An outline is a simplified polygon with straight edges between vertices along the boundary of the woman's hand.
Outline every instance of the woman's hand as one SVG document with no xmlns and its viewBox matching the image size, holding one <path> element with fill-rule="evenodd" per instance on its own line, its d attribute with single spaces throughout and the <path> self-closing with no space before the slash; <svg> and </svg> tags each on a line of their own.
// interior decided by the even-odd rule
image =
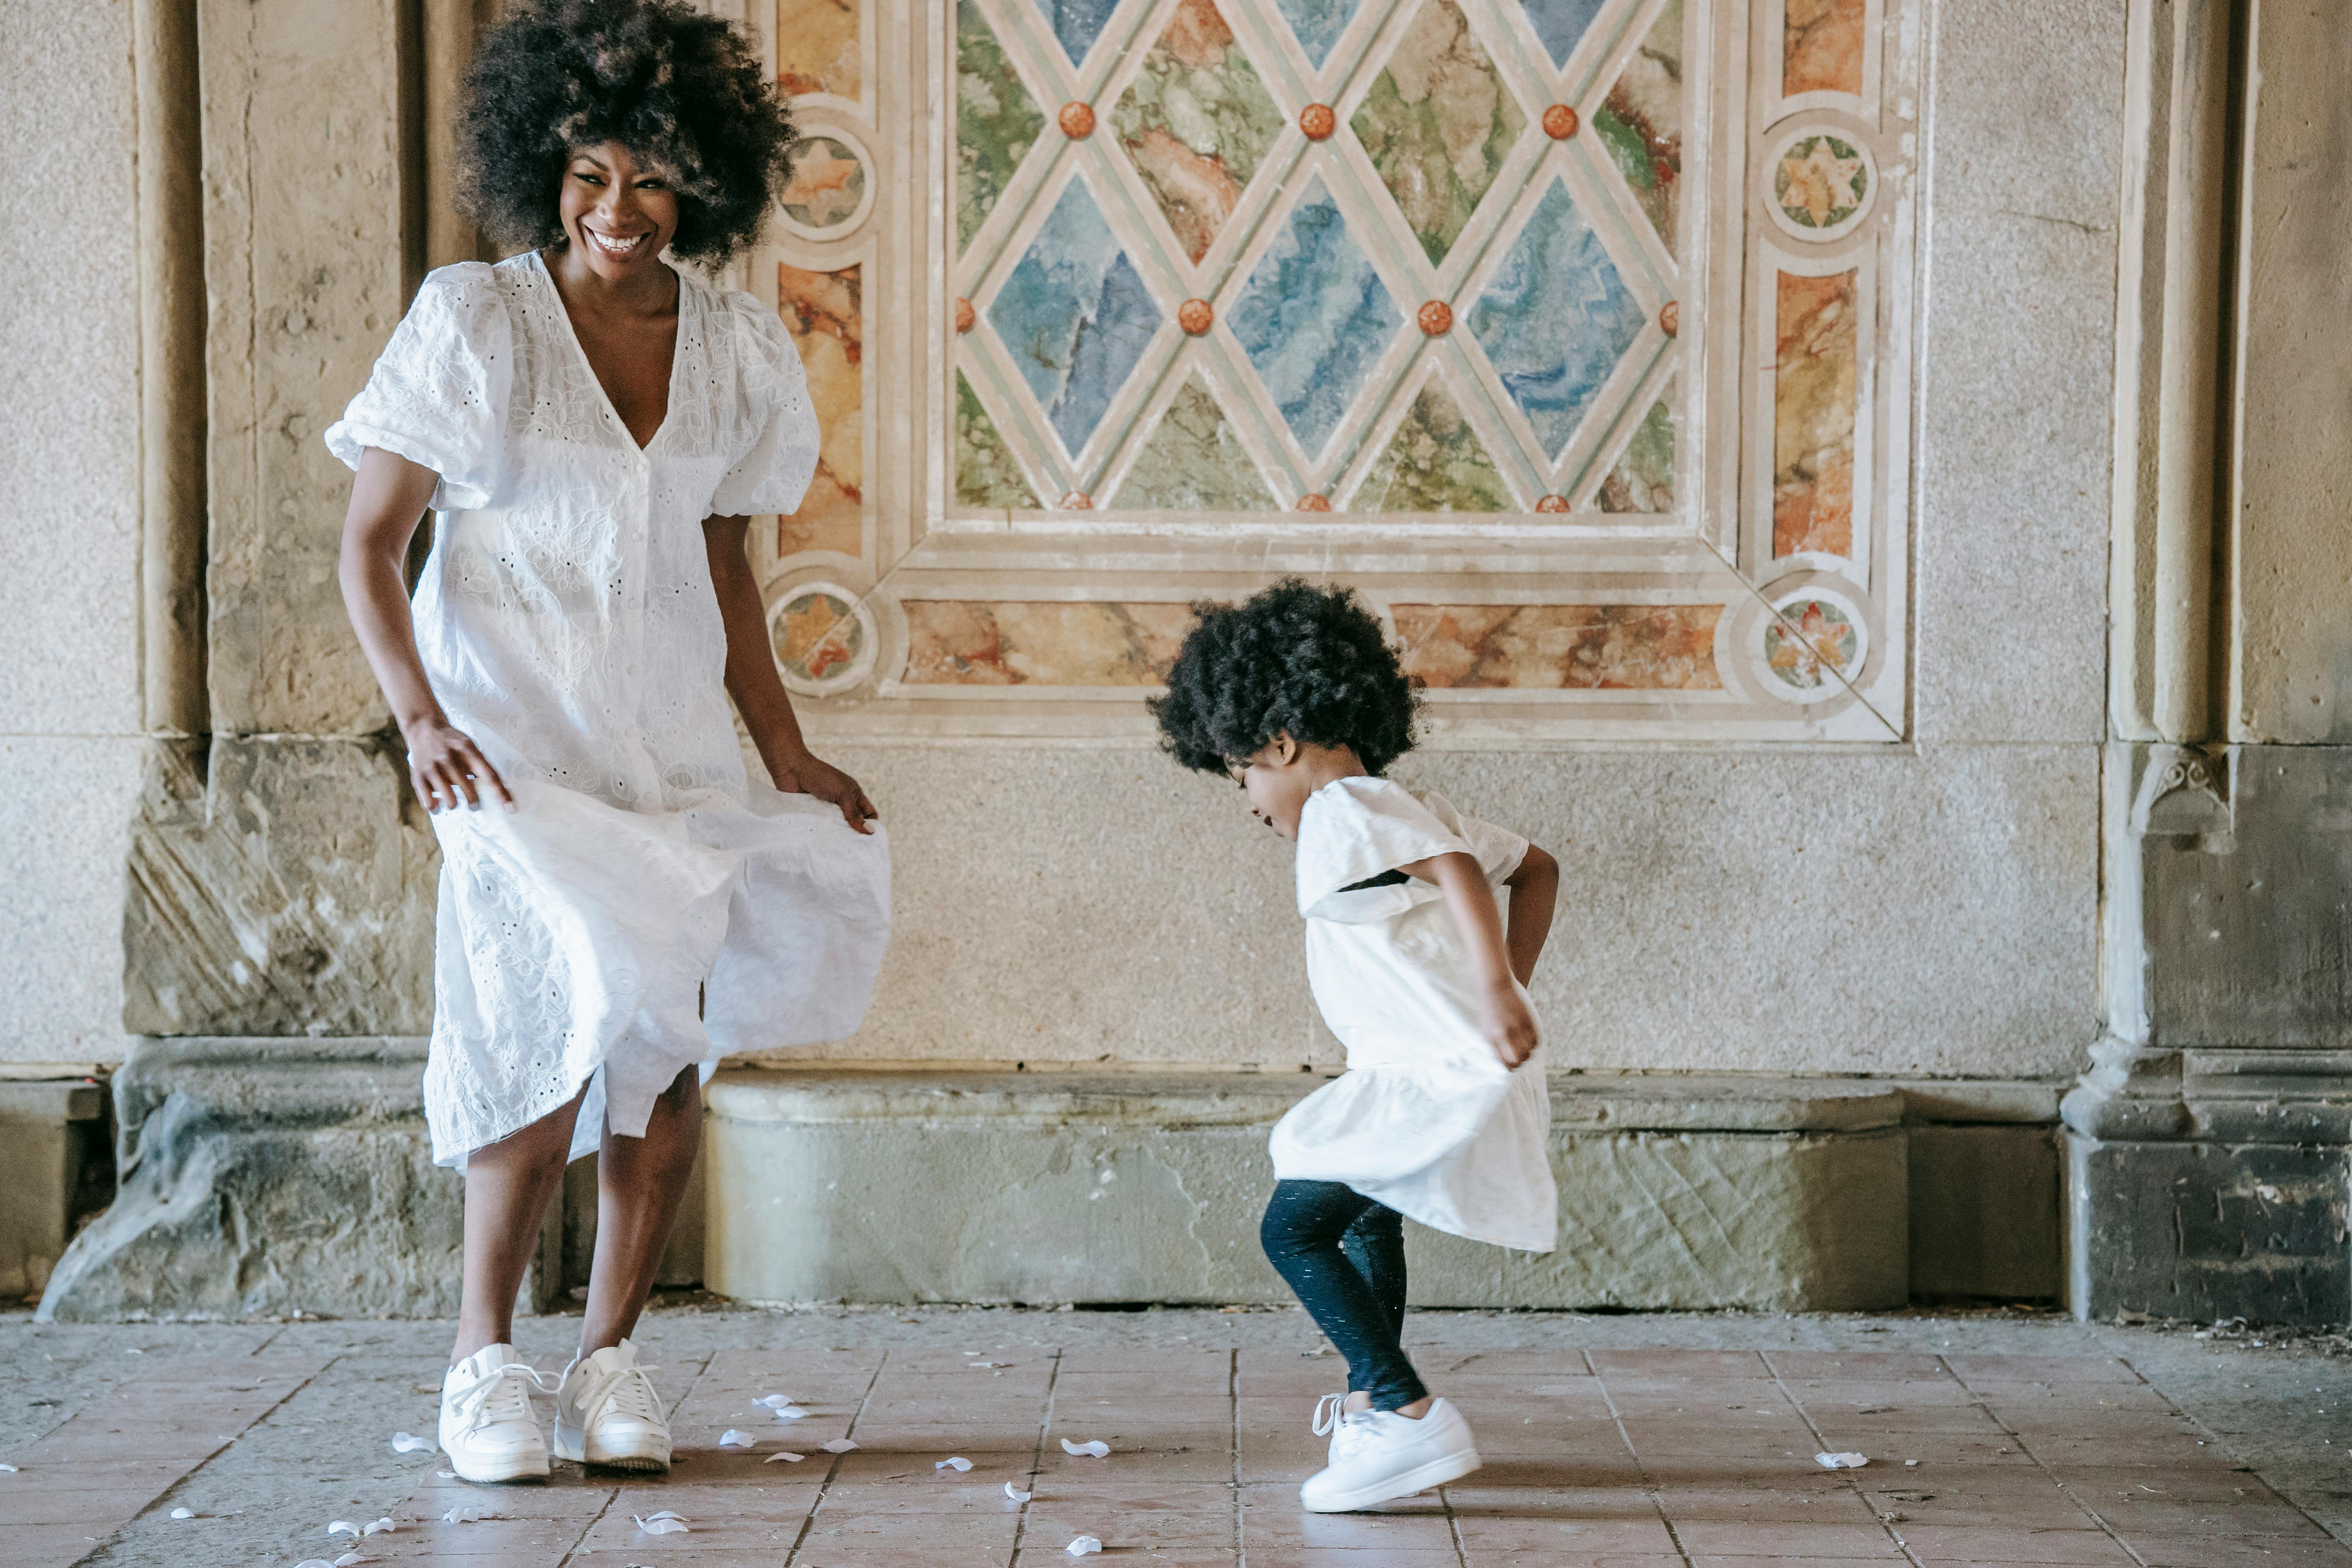
<svg viewBox="0 0 2352 1568">
<path fill-rule="evenodd" d="M 788 793 L 806 793 L 840 809 L 846 823 L 859 833 L 872 833 L 868 822 L 879 816 L 861 787 L 851 775 L 804 752 L 794 763 L 773 771 L 777 789 Z"/>
<path fill-rule="evenodd" d="M 462 802 L 469 809 L 478 809 L 485 797 L 515 810 L 511 793 L 471 738 L 437 715 L 403 727 L 412 784 L 431 813 L 454 808 Z"/>
<path fill-rule="evenodd" d="M 1488 984 L 1483 999 L 1484 1028 L 1490 1046 L 1507 1068 L 1516 1068 L 1528 1060 L 1539 1042 L 1537 1021 L 1520 988 L 1507 980 Z"/>
</svg>

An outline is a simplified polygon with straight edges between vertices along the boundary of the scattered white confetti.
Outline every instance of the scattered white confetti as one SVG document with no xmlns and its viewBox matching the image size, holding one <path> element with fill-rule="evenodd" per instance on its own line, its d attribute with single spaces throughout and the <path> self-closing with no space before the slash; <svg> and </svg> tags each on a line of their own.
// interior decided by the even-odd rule
<svg viewBox="0 0 2352 1568">
<path fill-rule="evenodd" d="M 1074 1444 L 1065 1437 L 1061 1442 L 1061 1446 L 1067 1454 L 1074 1456 L 1101 1458 L 1108 1457 L 1110 1451 L 1108 1444 L 1100 1440 L 1090 1440 L 1082 1444 Z"/>
<path fill-rule="evenodd" d="M 334 1560 L 330 1568 L 351 1568 L 365 1560 L 358 1551 L 352 1551 Z"/>
<path fill-rule="evenodd" d="M 1853 1452 L 1821 1453 L 1814 1456 L 1817 1464 L 1826 1469 L 1845 1469 L 1864 1468 L 1870 1462 L 1866 1456 Z"/>
<path fill-rule="evenodd" d="M 779 1394 L 761 1396 L 750 1402 L 755 1405 L 773 1409 L 793 1403 L 790 1396 Z"/>
<path fill-rule="evenodd" d="M 169 1517 L 174 1520 L 184 1520 L 192 1519 L 195 1516 L 193 1510 L 185 1507 L 178 1507 L 172 1510 Z"/>
<path fill-rule="evenodd" d="M 969 1363 L 968 1369 L 973 1370 L 992 1369 L 1001 1364 L 986 1360 L 979 1360 Z"/>
<path fill-rule="evenodd" d="M 1074 1539 L 1064 1551 L 1074 1558 L 1102 1552 L 1102 1542 L 1093 1536 L 1081 1534 Z"/>
<path fill-rule="evenodd" d="M 797 1463 L 803 1461 L 805 1455 L 789 1451 L 780 1451 L 765 1459 L 767 1463 L 788 1462 Z"/>
<path fill-rule="evenodd" d="M 438 1479 L 455 1479 L 455 1470 L 442 1469 L 436 1472 Z"/>
<path fill-rule="evenodd" d="M 970 1471 L 972 1468 L 972 1463 L 969 1458 L 958 1456 L 950 1458 L 935 1462 L 935 1470 L 943 1469 L 951 1469 L 960 1473 Z"/>
<path fill-rule="evenodd" d="M 1906 1468 L 1916 1468 L 1920 1462 L 1916 1459 L 1906 1459 L 1905 1464 Z"/>
<path fill-rule="evenodd" d="M 474 1505 L 457 1505 L 441 1516 L 441 1522 L 447 1524 L 479 1521 L 499 1517 L 494 1510 Z"/>
<path fill-rule="evenodd" d="M 11 1464 L 0 1464 L 0 1473 L 20 1473 L 17 1466 Z"/>
<path fill-rule="evenodd" d="M 773 1407 L 774 1418 L 782 1423 L 800 1420 L 805 1417 L 808 1413 L 801 1408 L 788 1404 Z"/>
<path fill-rule="evenodd" d="M 828 1441 L 821 1446 L 824 1451 L 837 1455 L 855 1450 L 859 1446 L 854 1441 L 842 1436 Z"/>
<path fill-rule="evenodd" d="M 396 1528 L 394 1521 L 388 1517 L 381 1517 L 364 1526 L 362 1534 L 369 1536 L 381 1532 L 391 1531 Z"/>
<path fill-rule="evenodd" d="M 333 1535 L 346 1533 L 356 1539 L 362 1534 L 362 1527 L 357 1523 L 347 1521 L 334 1521 L 327 1528 L 327 1534 Z"/>
<path fill-rule="evenodd" d="M 1009 1481 L 1003 1484 L 1006 1497 L 1013 1502 L 1020 1503 L 1029 1501 L 1034 1495 L 1032 1491 L 1017 1489 L 1015 1483 Z"/>
<path fill-rule="evenodd" d="M 334 1568 L 334 1564 L 325 1559 L 316 1558 L 304 1561 L 295 1565 L 295 1568 Z"/>
<path fill-rule="evenodd" d="M 688 1532 L 689 1527 L 686 1521 L 673 1510 L 664 1510 L 648 1516 L 633 1516 L 634 1521 L 644 1533 L 654 1535 Z"/>
<path fill-rule="evenodd" d="M 392 1446 L 395 1453 L 405 1453 L 431 1448 L 435 1446 L 426 1440 L 405 1431 L 395 1432 L 392 1441 Z"/>
<path fill-rule="evenodd" d="M 721 1447 L 751 1447 L 756 1446 L 757 1439 L 751 1435 L 739 1429 L 728 1428 L 719 1439 Z"/>
</svg>

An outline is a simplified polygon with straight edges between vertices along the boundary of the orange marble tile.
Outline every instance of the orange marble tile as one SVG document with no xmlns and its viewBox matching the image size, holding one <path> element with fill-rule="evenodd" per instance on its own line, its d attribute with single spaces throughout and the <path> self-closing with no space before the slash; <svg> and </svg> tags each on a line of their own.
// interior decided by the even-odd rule
<svg viewBox="0 0 2352 1568">
<path fill-rule="evenodd" d="M 1722 685 L 1714 659 L 1714 638 L 1720 605 L 1398 605 L 1391 607 L 1397 630 L 1405 646 L 1403 667 L 1433 688 L 1717 689 Z"/>
<path fill-rule="evenodd" d="M 802 358 L 820 433 L 819 463 L 807 494 L 797 512 L 780 520 L 776 551 L 781 557 L 808 551 L 829 551 L 855 556 L 862 552 L 862 271 L 856 265 L 827 273 L 779 264 L 779 310 Z"/>
<path fill-rule="evenodd" d="M 1782 92 L 1786 97 L 1814 90 L 1831 90 L 1860 95 L 1864 83 L 1864 60 L 1866 45 L 1866 0 L 1787 0 L 1784 22 Z"/>
<path fill-rule="evenodd" d="M 1777 289 L 1777 346 L 1774 382 L 1774 554 L 1783 556 L 1808 551 L 1847 556 L 1853 552 L 1853 495 L 1858 386 L 1858 272 L 1851 269 L 1820 278 L 1779 273 Z"/>
<path fill-rule="evenodd" d="M 1160 685 L 1191 621 L 1190 606 L 1182 604 L 909 601 L 903 605 L 909 626 L 910 650 L 904 679 L 909 684 L 1018 685 L 1118 687 Z"/>
<path fill-rule="evenodd" d="M 860 96 L 862 80 L 860 48 L 861 0 L 778 0 L 775 33 L 778 84 L 788 96 L 823 92 L 854 100 Z"/>
</svg>

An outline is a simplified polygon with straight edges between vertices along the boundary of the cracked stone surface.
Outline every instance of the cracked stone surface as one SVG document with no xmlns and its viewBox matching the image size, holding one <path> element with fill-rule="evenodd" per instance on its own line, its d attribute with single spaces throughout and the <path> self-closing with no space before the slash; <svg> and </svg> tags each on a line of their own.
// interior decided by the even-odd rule
<svg viewBox="0 0 2352 1568">
<path fill-rule="evenodd" d="M 1306 1430 L 1314 1398 L 1344 1377 L 1298 1310 L 1093 1312 L 971 1309 L 764 1311 L 684 1297 L 651 1312 L 639 1337 L 672 1411 L 681 1460 L 667 1479 L 615 1477 L 560 1464 L 548 1486 L 475 1489 L 441 1477 L 437 1453 L 394 1454 L 394 1431 L 432 1434 L 447 1324 L 336 1321 L 258 1325 L 37 1325 L 23 1314 L 0 1318 L 0 1558 L 11 1563 L 223 1568 L 341 1557 L 328 1523 L 393 1517 L 398 1528 L 362 1542 L 363 1561 L 593 1568 L 650 1563 L 842 1568 L 1056 1562 L 1078 1532 L 1100 1537 L 1107 1560 L 1259 1568 L 1664 1568 L 1832 1562 L 2352 1565 L 2352 1361 L 2325 1352 L 2334 1342 L 2099 1325 L 2016 1313 L 1853 1315 L 1417 1312 L 1408 1339 L 1427 1378 L 1469 1414 L 1487 1465 L 1465 1481 L 1369 1515 L 1307 1516 L 1294 1495 L 1322 1447 Z M 517 1339 L 543 1367 L 563 1364 L 577 1324 L 561 1315 L 524 1320 Z M 666 1507 L 688 1519 L 685 1535 L 645 1536 L 632 1520 Z M 796 1395 L 809 1417 L 780 1424 L 750 1401 L 766 1392 Z M 1822 1449 L 1868 1453 L 1868 1468 L 1826 1472 L 1811 1457 Z M 1108 1441 L 1108 1459 L 1066 1457 L 1059 1437 Z M 467 1503 L 499 1516 L 470 1524 L 438 1521 Z M 719 1447 L 728 1426 L 754 1434 L 752 1451 Z M 821 1445 L 845 1434 L 860 1447 L 834 1458 Z M 800 1464 L 766 1462 L 783 1447 L 809 1456 Z M 933 1469 L 959 1453 L 970 1472 Z"/>
</svg>

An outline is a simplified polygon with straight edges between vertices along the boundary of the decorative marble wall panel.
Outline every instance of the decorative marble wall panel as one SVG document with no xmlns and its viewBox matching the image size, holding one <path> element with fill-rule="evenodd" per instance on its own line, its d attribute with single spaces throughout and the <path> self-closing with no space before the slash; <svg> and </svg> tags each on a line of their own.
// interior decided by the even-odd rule
<svg viewBox="0 0 2352 1568">
<path fill-rule="evenodd" d="M 1435 732 L 1889 740 L 1902 735 L 1911 213 L 1906 113 L 1919 84 L 1897 0 L 774 0 L 772 60 L 810 138 L 776 215 L 775 300 L 808 363 L 824 441 L 817 485 L 763 559 L 782 668 L 817 726 L 857 733 L 1133 734 L 1196 597 L 1236 596 L 1286 571 L 1357 584 L 1431 686 Z"/>
</svg>

